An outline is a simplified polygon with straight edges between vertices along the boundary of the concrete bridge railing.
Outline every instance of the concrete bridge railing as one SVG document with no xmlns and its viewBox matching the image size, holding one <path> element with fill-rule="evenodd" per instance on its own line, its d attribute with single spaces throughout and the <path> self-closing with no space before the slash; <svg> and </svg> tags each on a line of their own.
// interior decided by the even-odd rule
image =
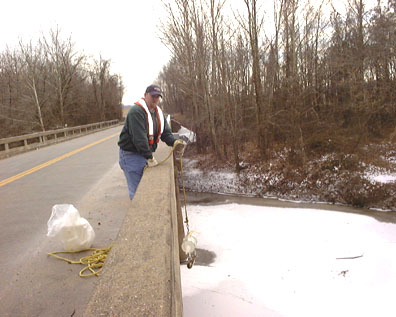
<svg viewBox="0 0 396 317">
<path fill-rule="evenodd" d="M 8 156 L 55 143 L 86 134 L 90 133 L 119 124 L 119 120 L 111 120 L 109 121 L 101 122 L 78 126 L 40 132 L 18 136 L 0 139 L 0 159 Z"/>
<path fill-rule="evenodd" d="M 105 264 L 102 274 L 86 308 L 84 316 L 153 316 L 157 317 L 166 316 L 182 316 L 182 300 L 180 270 L 180 255 L 179 251 L 180 239 L 184 235 L 181 217 L 181 211 L 177 196 L 178 189 L 175 183 L 175 169 L 174 160 L 170 159 L 163 164 L 145 171 L 134 198 L 131 202 L 118 235 Z M 160 161 L 165 158 L 171 149 L 161 142 L 159 147 L 155 154 L 156 159 Z M 126 182 L 125 191 L 127 192 Z"/>
</svg>

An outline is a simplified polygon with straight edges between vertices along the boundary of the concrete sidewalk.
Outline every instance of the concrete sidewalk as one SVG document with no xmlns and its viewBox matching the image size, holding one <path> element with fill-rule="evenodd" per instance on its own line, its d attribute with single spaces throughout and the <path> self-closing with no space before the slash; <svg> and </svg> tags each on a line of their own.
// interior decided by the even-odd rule
<svg viewBox="0 0 396 317">
<path fill-rule="evenodd" d="M 182 316 L 182 300 L 180 274 L 177 211 L 173 161 L 172 157 L 163 164 L 154 168 L 146 169 L 134 199 L 131 203 L 117 238 L 108 257 L 101 275 L 85 311 L 84 316 Z M 161 142 L 155 156 L 159 162 L 166 157 L 171 149 Z M 127 188 L 125 181 L 125 192 Z"/>
</svg>

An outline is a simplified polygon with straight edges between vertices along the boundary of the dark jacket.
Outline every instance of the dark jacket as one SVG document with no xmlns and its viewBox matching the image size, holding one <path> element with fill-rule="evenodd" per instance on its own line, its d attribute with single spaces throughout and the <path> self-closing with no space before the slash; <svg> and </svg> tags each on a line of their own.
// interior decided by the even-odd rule
<svg viewBox="0 0 396 317">
<path fill-rule="evenodd" d="M 150 149 L 148 139 L 148 125 L 146 117 L 146 112 L 139 106 L 135 104 L 132 106 L 127 115 L 124 126 L 121 132 L 118 144 L 122 150 L 139 153 L 147 159 L 149 159 L 153 157 L 152 153 L 156 151 L 157 145 L 155 141 Z M 168 146 L 172 146 L 176 140 L 171 131 L 171 130 L 169 125 L 165 117 L 163 132 L 160 139 L 165 142 Z M 158 136 L 157 128 L 158 124 L 155 112 L 151 114 L 153 122 L 154 140 L 156 140 Z"/>
</svg>

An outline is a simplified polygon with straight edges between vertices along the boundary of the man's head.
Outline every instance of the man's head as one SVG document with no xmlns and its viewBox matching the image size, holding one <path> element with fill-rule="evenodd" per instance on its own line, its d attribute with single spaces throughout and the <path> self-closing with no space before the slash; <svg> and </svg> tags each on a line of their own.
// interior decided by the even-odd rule
<svg viewBox="0 0 396 317">
<path fill-rule="evenodd" d="M 161 96 L 162 98 L 162 92 L 160 87 L 156 85 L 151 85 L 147 87 L 145 93 L 145 100 L 147 105 L 151 110 L 155 109 L 156 106 L 158 106 L 160 99 Z"/>
<path fill-rule="evenodd" d="M 153 97 L 159 96 L 162 97 L 162 92 L 161 88 L 157 85 L 151 85 L 147 87 L 145 93 L 147 93 L 151 95 Z"/>
</svg>

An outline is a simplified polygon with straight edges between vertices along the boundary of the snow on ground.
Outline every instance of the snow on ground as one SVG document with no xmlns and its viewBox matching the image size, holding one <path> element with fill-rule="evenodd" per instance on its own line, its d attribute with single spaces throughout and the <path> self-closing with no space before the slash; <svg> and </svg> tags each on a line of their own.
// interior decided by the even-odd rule
<svg viewBox="0 0 396 317">
<path fill-rule="evenodd" d="M 231 195 L 240 195 L 252 197 L 275 198 L 293 201 L 327 202 L 350 205 L 354 203 L 364 203 L 366 208 L 388 211 L 396 211 L 394 196 L 396 181 L 395 169 L 389 170 L 369 165 L 361 176 L 369 181 L 373 185 L 371 189 L 363 181 L 351 186 L 350 181 L 353 175 L 346 172 L 338 174 L 321 169 L 319 176 L 312 177 L 298 180 L 299 175 L 287 177 L 275 168 L 263 172 L 252 166 L 242 171 L 238 174 L 229 166 L 217 168 L 200 167 L 199 160 L 195 159 L 183 158 L 185 185 L 187 190 L 195 192 L 221 193 Z M 381 184 L 389 186 L 375 192 L 373 189 L 376 184 Z M 366 197 L 371 197 L 368 202 Z"/>
<path fill-rule="evenodd" d="M 369 166 L 366 170 L 364 176 L 368 180 L 373 183 L 377 182 L 378 183 L 396 183 L 396 172 L 391 172 L 387 170 L 379 168 L 377 168 L 373 166 Z"/>
<path fill-rule="evenodd" d="M 228 170 L 223 172 L 217 170 L 213 171 L 203 171 L 195 167 L 197 162 L 198 161 L 184 158 L 183 161 L 184 169 L 185 185 L 187 189 L 193 189 L 197 192 L 220 192 L 226 194 L 235 194 L 242 193 L 243 191 L 240 184 L 237 173 Z"/>
<path fill-rule="evenodd" d="M 195 265 L 190 271 L 186 266 L 181 266 L 184 313 L 184 317 L 210 317 L 301 316 L 305 317 L 314 316 L 360 316 L 396 316 L 396 305 L 394 299 L 396 288 L 396 224 L 379 222 L 372 217 L 346 213 L 312 209 L 300 209 L 265 207 L 247 205 L 230 204 L 226 205 L 206 206 L 188 205 L 190 229 L 198 232 L 198 248 L 215 252 L 217 258 L 208 266 Z M 358 257 L 353 259 L 337 259 L 346 257 Z"/>
<path fill-rule="evenodd" d="M 371 179 L 376 182 L 383 183 L 395 183 L 396 181 L 396 174 L 378 174 L 380 175 L 371 176 L 370 180 Z"/>
</svg>

